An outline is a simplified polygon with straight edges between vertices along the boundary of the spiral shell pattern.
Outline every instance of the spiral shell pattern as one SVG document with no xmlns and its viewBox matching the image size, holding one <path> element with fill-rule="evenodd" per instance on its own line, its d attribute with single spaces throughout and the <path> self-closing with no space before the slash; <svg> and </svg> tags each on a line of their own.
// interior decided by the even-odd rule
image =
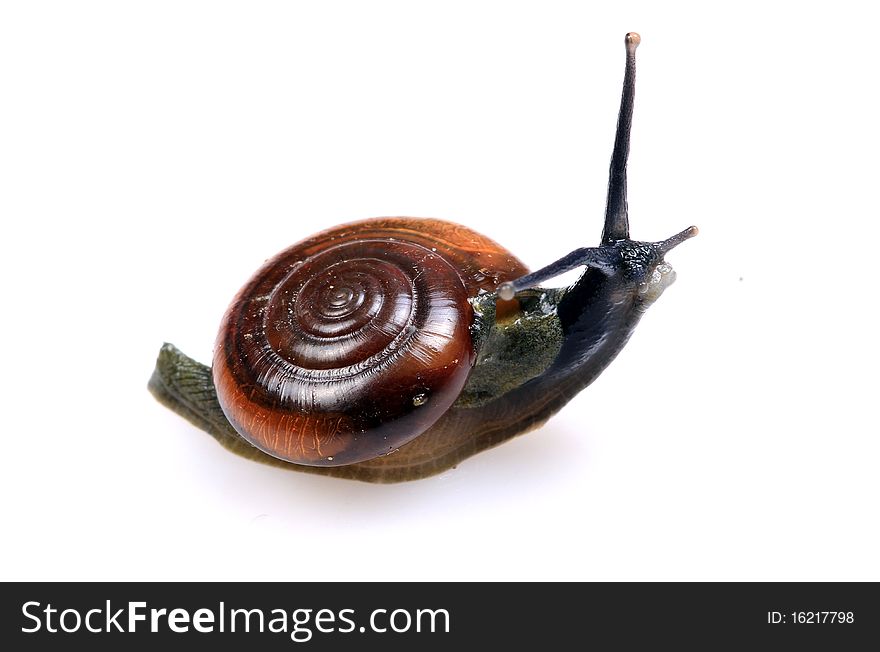
<svg viewBox="0 0 880 652">
<path fill-rule="evenodd" d="M 223 319 L 215 348 L 213 374 L 220 404 L 231 424 L 246 440 L 271 455 L 295 463 L 324 466 L 345 465 L 388 454 L 429 428 L 452 405 L 466 381 L 476 356 L 470 330 L 474 315 L 468 298 L 528 271 L 515 257 L 492 241 L 464 227 L 437 219 L 381 218 L 337 227 L 290 247 L 266 263 L 237 295 Z"/>
</svg>

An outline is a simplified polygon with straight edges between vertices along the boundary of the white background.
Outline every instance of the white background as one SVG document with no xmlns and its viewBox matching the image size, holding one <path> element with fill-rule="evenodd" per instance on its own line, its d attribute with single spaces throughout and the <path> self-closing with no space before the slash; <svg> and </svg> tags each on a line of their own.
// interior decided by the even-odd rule
<svg viewBox="0 0 880 652">
<path fill-rule="evenodd" d="M 880 579 L 878 356 L 878 53 L 867 3 L 672 4 L 629 0 L 613 10 L 575 2 L 155 2 L 5 3 L 0 11 L 0 176 L 3 436 L 0 577 L 8 579 Z M 604 375 L 541 429 L 473 458 L 437 477 L 401 485 L 375 486 L 270 468 L 238 458 L 153 400 L 145 388 L 159 346 L 165 339 L 207 362 L 222 313 L 234 293 L 264 259 L 308 234 L 344 221 L 380 215 L 436 216 L 458 221 L 496 238 L 535 269 L 576 247 L 598 243 L 623 64 L 623 35 L 632 29 L 642 34 L 630 175 L 632 235 L 657 240 L 695 223 L 702 233 L 669 256 L 679 280 L 649 312 L 626 349 Z"/>
</svg>

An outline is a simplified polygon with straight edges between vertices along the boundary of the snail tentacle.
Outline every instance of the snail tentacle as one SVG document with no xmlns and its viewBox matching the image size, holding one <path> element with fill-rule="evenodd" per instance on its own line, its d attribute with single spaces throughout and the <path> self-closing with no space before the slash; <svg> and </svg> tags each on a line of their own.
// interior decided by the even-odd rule
<svg viewBox="0 0 880 652">
<path fill-rule="evenodd" d="M 629 153 L 631 128 L 634 108 L 636 65 L 636 50 L 641 40 L 637 33 L 631 32 L 625 36 L 626 54 L 625 73 L 614 146 L 610 166 L 605 221 L 602 236 L 602 243 L 607 244 L 615 241 L 629 238 L 629 224 L 627 200 L 627 162 Z"/>
<path fill-rule="evenodd" d="M 511 300 L 518 291 L 534 287 L 544 282 L 581 266 L 586 266 L 600 268 L 606 268 L 612 265 L 612 259 L 607 249 L 602 247 L 595 248 L 585 247 L 576 250 L 543 268 L 517 279 L 500 284 L 497 289 L 498 295 L 502 300 Z"/>
</svg>

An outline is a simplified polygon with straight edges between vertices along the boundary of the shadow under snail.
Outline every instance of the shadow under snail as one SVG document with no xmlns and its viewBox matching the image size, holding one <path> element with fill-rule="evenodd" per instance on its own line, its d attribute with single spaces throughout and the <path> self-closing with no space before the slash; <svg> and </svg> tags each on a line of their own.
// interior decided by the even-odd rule
<svg viewBox="0 0 880 652">
<path fill-rule="evenodd" d="M 425 477 L 452 467 L 465 458 L 544 423 L 604 370 L 625 344 L 643 313 L 676 277 L 663 256 L 698 231 L 693 226 L 660 243 L 630 240 L 626 194 L 626 167 L 634 99 L 635 53 L 641 37 L 631 32 L 626 35 L 625 77 L 610 172 L 605 222 L 600 246 L 578 249 L 532 274 L 515 256 L 490 239 L 463 226 L 441 220 L 403 217 L 370 219 L 329 229 L 290 247 L 267 262 L 237 294 L 221 322 L 211 368 L 194 361 L 169 344 L 162 346 L 149 388 L 160 401 L 206 431 L 235 453 L 288 468 L 372 482 L 395 482 Z M 576 267 L 586 269 L 571 287 L 544 290 L 537 285 Z"/>
</svg>

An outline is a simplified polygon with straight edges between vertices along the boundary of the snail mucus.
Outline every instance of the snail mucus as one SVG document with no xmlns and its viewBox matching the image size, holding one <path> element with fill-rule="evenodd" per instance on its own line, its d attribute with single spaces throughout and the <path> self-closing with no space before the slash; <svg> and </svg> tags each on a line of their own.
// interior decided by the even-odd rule
<svg viewBox="0 0 880 652">
<path fill-rule="evenodd" d="M 448 469 L 467 457 L 541 425 L 598 376 L 624 346 L 643 313 L 676 277 L 664 257 L 671 249 L 698 232 L 693 226 L 659 243 L 630 240 L 627 204 L 627 161 L 634 100 L 635 52 L 641 38 L 632 32 L 626 35 L 626 63 L 622 97 L 610 169 L 605 219 L 600 246 L 580 248 L 534 273 L 500 245 L 467 227 L 442 220 L 404 217 L 370 219 L 333 228 L 293 245 L 265 263 L 234 298 L 221 323 L 211 368 L 190 358 L 168 343 L 161 348 L 149 388 L 157 399 L 240 455 L 292 469 L 372 482 L 393 482 L 422 478 Z M 585 270 L 570 287 L 543 289 L 539 284 L 578 267 Z"/>
</svg>

